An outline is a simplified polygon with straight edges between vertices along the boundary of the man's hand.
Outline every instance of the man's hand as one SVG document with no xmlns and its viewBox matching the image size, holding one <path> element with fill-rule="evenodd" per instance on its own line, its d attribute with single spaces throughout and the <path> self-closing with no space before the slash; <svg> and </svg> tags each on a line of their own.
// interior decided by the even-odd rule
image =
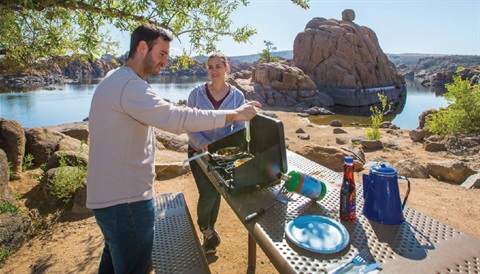
<svg viewBox="0 0 480 274">
<path fill-rule="evenodd" d="M 204 152 L 208 151 L 208 145 L 212 143 L 211 142 L 207 142 L 209 143 L 204 143 L 206 144 L 202 145 L 202 152 Z"/>
<path fill-rule="evenodd" d="M 226 122 L 224 123 L 228 123 L 234 121 L 248 121 L 252 119 L 257 113 L 255 107 L 261 107 L 261 104 L 257 101 L 252 101 L 247 103 L 246 103 L 241 106 L 238 108 L 232 111 L 232 113 L 227 113 L 226 118 Z"/>
</svg>

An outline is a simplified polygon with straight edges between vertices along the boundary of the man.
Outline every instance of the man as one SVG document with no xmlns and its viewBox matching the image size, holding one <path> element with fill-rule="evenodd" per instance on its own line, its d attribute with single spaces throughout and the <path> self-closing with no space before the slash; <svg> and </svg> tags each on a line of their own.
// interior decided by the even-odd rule
<svg viewBox="0 0 480 274">
<path fill-rule="evenodd" d="M 157 75 L 163 67 L 167 65 L 170 45 L 172 37 L 163 30 L 151 25 L 141 25 L 132 33 L 128 60 L 124 66 L 108 73 L 106 77 L 99 83 L 93 95 L 89 117 L 90 145 L 87 184 L 87 207 L 92 209 L 97 222 L 104 236 L 105 244 L 99 268 L 99 273 L 146 273 L 151 265 L 151 257 L 154 233 L 154 194 L 153 183 L 155 178 L 154 165 L 155 142 L 154 127 L 175 133 L 207 130 L 220 127 L 231 121 L 248 121 L 256 115 L 255 107 L 261 107 L 257 101 L 245 104 L 235 110 L 209 111 L 174 106 L 160 98 L 145 80 L 149 76 Z"/>
</svg>

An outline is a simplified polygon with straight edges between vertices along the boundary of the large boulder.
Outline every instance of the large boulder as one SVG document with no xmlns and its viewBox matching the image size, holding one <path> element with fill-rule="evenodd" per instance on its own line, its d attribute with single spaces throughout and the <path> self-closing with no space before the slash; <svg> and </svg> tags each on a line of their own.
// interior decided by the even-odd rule
<svg viewBox="0 0 480 274">
<path fill-rule="evenodd" d="M 474 170 L 467 165 L 463 162 L 459 161 L 445 160 L 447 161 L 440 161 L 432 162 L 428 163 L 426 168 L 431 176 L 440 180 L 450 182 L 457 184 L 462 184 L 470 176 L 478 172 Z"/>
<path fill-rule="evenodd" d="M 256 97 L 252 98 L 259 101 L 263 104 L 270 106 L 284 107 L 288 108 L 293 107 L 297 107 L 303 110 L 312 107 L 329 107 L 333 105 L 333 100 L 327 94 L 319 92 L 314 82 L 299 68 L 283 63 L 274 62 L 276 63 L 269 63 L 259 64 L 255 69 L 252 76 L 252 80 L 255 84 L 254 90 Z"/>
<path fill-rule="evenodd" d="M 26 139 L 26 154 L 31 154 L 34 158 L 33 163 L 37 167 L 44 163 L 47 163 L 51 155 L 57 150 L 57 146 L 60 140 L 66 137 L 66 135 L 47 128 L 33 128 L 25 131 Z"/>
<path fill-rule="evenodd" d="M 403 159 L 394 164 L 393 166 L 397 171 L 399 175 L 405 176 L 409 178 L 430 178 L 429 174 L 426 168 L 419 163 L 417 162 L 413 159 Z"/>
<path fill-rule="evenodd" d="M 24 130 L 20 123 L 14 120 L 7 120 L 0 117 L 0 148 L 6 153 L 8 161 L 12 164 L 11 171 L 12 169 L 11 179 L 19 179 L 21 178 L 23 158 L 25 154 L 25 143 L 26 143 Z"/>
<path fill-rule="evenodd" d="M 347 11 L 342 15 L 346 20 L 327 19 L 319 17 L 314 18 L 306 25 L 305 30 L 297 35 L 294 42 L 293 55 L 294 65 L 304 71 L 313 80 L 320 91 L 324 91 L 331 95 L 336 104 L 350 106 L 362 106 L 369 105 L 379 102 L 377 92 L 383 92 L 389 100 L 394 100 L 404 93 L 405 79 L 397 71 L 395 66 L 382 51 L 375 32 L 368 27 L 360 26 L 352 22 L 355 16 L 353 11 Z"/>
<path fill-rule="evenodd" d="M 72 123 L 68 123 L 55 126 L 50 126 L 45 128 L 62 133 L 71 137 L 79 140 L 87 144 L 88 144 L 89 133 L 88 122 L 76 122 Z"/>
<path fill-rule="evenodd" d="M 155 128 L 155 134 L 157 142 L 157 147 L 161 145 L 163 149 L 175 150 L 173 151 L 187 152 L 188 148 L 188 136 L 185 134 L 181 134 L 179 135 L 175 134 Z"/>
</svg>

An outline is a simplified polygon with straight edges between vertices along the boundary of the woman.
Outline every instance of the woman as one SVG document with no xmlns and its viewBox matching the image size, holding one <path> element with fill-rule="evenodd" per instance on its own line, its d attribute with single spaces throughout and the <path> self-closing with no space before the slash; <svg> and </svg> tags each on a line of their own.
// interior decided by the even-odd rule
<svg viewBox="0 0 480 274">
<path fill-rule="evenodd" d="M 235 109 L 245 103 L 245 98 L 243 93 L 226 82 L 226 74 L 230 69 L 227 58 L 224 54 L 216 53 L 209 57 L 206 65 L 208 74 L 211 81 L 197 87 L 190 93 L 187 104 L 190 107 L 201 109 Z M 221 200 L 220 195 L 196 161 L 189 162 L 199 193 L 199 199 L 197 209 L 198 218 L 197 222 L 202 233 L 204 242 L 202 246 L 204 250 L 205 254 L 211 254 L 216 252 L 221 241 L 220 237 L 215 228 Z M 208 151 L 208 144 L 216 141 L 245 127 L 245 123 L 236 121 L 227 124 L 223 127 L 212 130 L 197 132 L 188 132 L 189 142 L 188 157 L 192 157 L 194 153 Z"/>
</svg>

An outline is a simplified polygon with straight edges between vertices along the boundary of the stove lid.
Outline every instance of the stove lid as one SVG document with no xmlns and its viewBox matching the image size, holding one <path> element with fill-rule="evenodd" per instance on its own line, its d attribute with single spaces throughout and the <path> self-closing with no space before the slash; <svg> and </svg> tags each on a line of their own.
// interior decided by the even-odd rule
<svg viewBox="0 0 480 274">
<path fill-rule="evenodd" d="M 268 157 L 264 158 L 263 160 L 271 162 L 276 162 L 280 169 L 279 171 L 285 173 L 288 171 L 287 163 L 285 139 L 283 123 L 279 120 L 262 114 L 257 114 L 250 122 L 251 139 L 250 144 L 250 153 L 255 156 L 266 156 L 268 150 Z M 221 148 L 235 146 L 241 147 L 245 151 L 247 151 L 246 130 L 243 129 L 214 142 L 209 145 L 209 151 L 213 153 Z"/>
</svg>

